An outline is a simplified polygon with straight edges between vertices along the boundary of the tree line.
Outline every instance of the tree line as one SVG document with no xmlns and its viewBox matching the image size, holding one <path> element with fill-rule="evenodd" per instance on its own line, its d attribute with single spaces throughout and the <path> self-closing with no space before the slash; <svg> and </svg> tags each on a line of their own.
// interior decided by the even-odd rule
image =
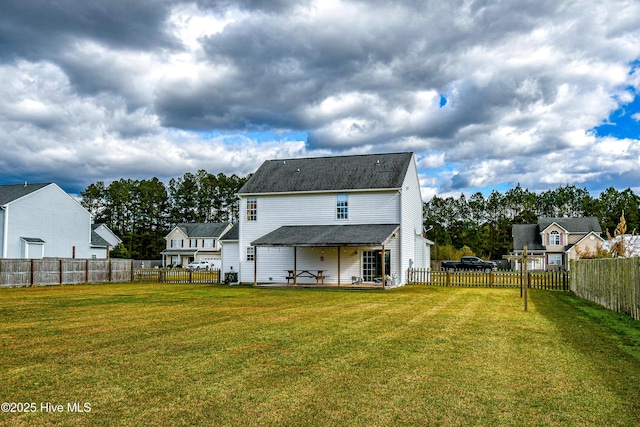
<svg viewBox="0 0 640 427">
<path fill-rule="evenodd" d="M 428 238 L 436 243 L 432 253 L 432 259 L 451 259 L 462 254 L 474 254 L 490 259 L 498 259 L 512 251 L 512 225 L 517 224 L 536 224 L 539 217 L 550 217 L 554 218 L 594 216 L 598 218 L 605 238 L 608 231 L 612 236 L 623 213 L 626 219 L 627 228 L 629 233 L 640 231 L 640 197 L 630 189 L 619 191 L 612 187 L 604 191 L 597 197 L 592 197 L 586 188 L 580 189 L 573 185 L 562 186 L 539 193 L 524 189 L 519 185 L 503 193 L 494 190 L 486 198 L 480 191 L 468 197 L 462 194 L 458 197 L 434 197 L 424 204 L 424 215 Z"/>
<path fill-rule="evenodd" d="M 503 193 L 494 191 L 485 197 L 480 191 L 470 196 L 448 197 L 435 196 L 423 205 L 424 224 L 429 238 L 436 244 L 432 252 L 432 259 L 452 259 L 461 254 L 474 254 L 490 259 L 499 259 L 512 250 L 512 225 L 517 224 L 533 224 L 541 217 L 575 217 L 594 216 L 598 218 L 606 237 L 607 230 L 612 236 L 623 212 L 629 233 L 640 231 L 640 197 L 630 189 L 619 191 L 611 186 L 597 197 L 592 197 L 587 189 L 569 185 L 538 193 L 523 188 L 519 185 Z M 185 173 L 182 177 L 171 179 L 167 186 L 157 178 L 138 180 L 122 178 L 107 185 L 102 181 L 91 184 L 81 193 L 83 206 L 90 212 L 97 223 L 105 223 L 123 240 L 123 244 L 112 252 L 112 256 L 142 259 L 157 259 L 166 246 L 164 238 L 176 224 L 184 222 L 238 222 L 239 208 L 237 193 L 249 177 L 230 176 L 220 173 L 215 175 L 201 169 L 196 173 Z"/>
<path fill-rule="evenodd" d="M 143 259 L 157 259 L 166 247 L 164 238 L 176 224 L 186 222 L 237 222 L 239 209 L 237 193 L 249 177 L 227 176 L 221 173 L 215 175 L 203 170 L 194 173 L 185 173 L 182 177 L 171 179 L 167 186 L 156 177 L 146 180 L 120 179 L 107 185 L 102 181 L 91 184 L 81 193 L 82 198 L 81 203 L 92 215 L 96 223 L 104 223 L 123 240 L 123 244 L 112 251 L 112 257 Z"/>
</svg>

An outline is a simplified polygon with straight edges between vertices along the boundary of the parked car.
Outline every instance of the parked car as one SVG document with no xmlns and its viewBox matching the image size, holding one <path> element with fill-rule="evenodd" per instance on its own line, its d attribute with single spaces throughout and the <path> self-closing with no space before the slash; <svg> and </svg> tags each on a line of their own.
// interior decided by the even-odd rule
<svg viewBox="0 0 640 427">
<path fill-rule="evenodd" d="M 188 269 L 198 270 L 205 269 L 209 269 L 211 268 L 211 264 L 209 261 L 205 260 L 202 260 L 198 261 L 194 261 L 190 263 L 185 267 Z"/>
<path fill-rule="evenodd" d="M 493 262 L 489 261 L 485 261 L 477 257 L 471 256 L 463 256 L 460 261 L 442 261 L 442 269 L 451 271 L 456 270 L 481 270 L 486 272 L 490 272 L 497 269 L 497 265 Z"/>
</svg>

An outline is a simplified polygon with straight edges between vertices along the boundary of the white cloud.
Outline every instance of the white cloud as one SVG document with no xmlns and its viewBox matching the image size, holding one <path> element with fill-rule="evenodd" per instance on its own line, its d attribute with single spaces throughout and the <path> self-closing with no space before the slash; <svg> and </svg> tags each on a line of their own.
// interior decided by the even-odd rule
<svg viewBox="0 0 640 427">
<path fill-rule="evenodd" d="M 78 2 L 77 20 L 49 27 L 47 37 L 21 42 L 0 30 L 0 38 L 14 41 L 3 45 L 5 62 L 0 63 L 0 136 L 10 151 L 0 162 L 12 175 L 49 171 L 60 177 L 70 170 L 84 173 L 83 183 L 101 176 L 178 174 L 194 169 L 250 172 L 266 157 L 409 150 L 417 152 L 426 193 L 519 182 L 533 188 L 574 183 L 601 185 L 619 178 L 628 184 L 639 159 L 638 139 L 598 138 L 592 131 L 623 104 L 633 101 L 640 86 L 640 73 L 631 69 L 640 56 L 640 3 L 621 0 L 589 1 L 574 4 L 529 2 L 468 2 L 364 3 L 356 1 L 167 3 L 160 7 L 136 7 L 144 13 L 128 20 L 115 5 L 105 4 L 104 13 L 112 13 L 123 31 L 104 31 L 98 18 Z M 200 132 L 308 131 L 310 142 L 259 142 L 247 136 L 240 145 L 224 137 L 203 140 Z M 631 117 L 640 123 L 640 113 L 630 111 Z M 447 97 L 447 104 L 440 108 L 440 94 Z M 37 35 L 41 28 L 26 28 Z"/>
</svg>

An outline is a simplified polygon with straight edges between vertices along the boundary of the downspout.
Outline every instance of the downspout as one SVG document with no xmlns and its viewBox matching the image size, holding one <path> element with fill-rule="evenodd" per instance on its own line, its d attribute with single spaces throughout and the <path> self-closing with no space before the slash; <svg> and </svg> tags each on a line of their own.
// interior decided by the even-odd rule
<svg viewBox="0 0 640 427">
<path fill-rule="evenodd" d="M 398 249 L 398 269 L 399 267 L 398 275 L 399 279 L 402 285 L 405 276 L 404 269 L 403 248 L 404 240 L 403 238 L 405 225 L 403 222 L 403 189 L 401 188 L 398 190 L 399 194 L 399 200 L 400 204 L 399 209 L 399 220 L 400 228 L 398 231 L 398 241 L 397 245 Z"/>
<path fill-rule="evenodd" d="M 0 206 L 4 211 L 4 221 L 3 238 L 3 242 L 2 255 L 0 258 L 7 258 L 8 244 L 8 226 L 9 206 L 7 205 L 3 205 L 5 206 Z"/>
</svg>

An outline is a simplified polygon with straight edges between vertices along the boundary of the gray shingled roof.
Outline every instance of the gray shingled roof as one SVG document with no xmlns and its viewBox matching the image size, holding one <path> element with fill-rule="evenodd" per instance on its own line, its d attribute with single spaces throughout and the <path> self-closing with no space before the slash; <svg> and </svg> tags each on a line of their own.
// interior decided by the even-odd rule
<svg viewBox="0 0 640 427">
<path fill-rule="evenodd" d="M 228 222 L 221 223 L 181 223 L 176 225 L 187 237 L 192 238 L 218 238 L 224 231 L 230 223 Z"/>
<path fill-rule="evenodd" d="M 365 225 L 318 225 L 296 226 L 283 226 L 267 234 L 252 242 L 252 246 L 296 246 L 319 247 L 354 246 L 375 246 L 385 244 L 399 228 L 399 224 L 367 224 Z"/>
<path fill-rule="evenodd" d="M 528 251 L 533 250 L 543 250 L 544 248 L 541 241 L 540 231 L 537 224 L 515 224 L 512 229 L 514 250 L 521 251 L 526 244 Z"/>
<path fill-rule="evenodd" d="M 331 191 L 377 189 L 393 189 L 401 187 L 412 157 L 412 152 L 401 153 L 327 157 L 273 160 L 265 161 L 239 191 L 240 194 L 252 194 L 309 191 Z"/>
<path fill-rule="evenodd" d="M 14 201 L 29 194 L 42 188 L 52 184 L 50 181 L 49 183 L 23 184 L 10 184 L 0 185 L 0 205 L 5 205 Z"/>
<path fill-rule="evenodd" d="M 91 245 L 97 247 L 108 247 L 109 243 L 97 233 L 93 230 L 92 229 L 91 236 Z"/>
<path fill-rule="evenodd" d="M 239 223 L 235 223 L 232 228 L 228 230 L 220 240 L 223 241 L 228 241 L 239 240 Z"/>
<path fill-rule="evenodd" d="M 580 217 L 578 218 L 539 218 L 538 223 L 541 231 L 545 229 L 555 222 L 560 226 L 569 232 L 582 232 L 587 233 L 592 231 L 597 232 L 602 232 L 602 230 L 597 217 Z"/>
<path fill-rule="evenodd" d="M 598 233 L 602 232 L 598 219 L 595 217 L 584 217 L 580 218 L 539 218 L 538 224 L 529 224 L 513 225 L 512 231 L 513 239 L 513 249 L 517 251 L 523 250 L 525 244 L 528 250 L 545 250 L 542 242 L 540 233 L 549 226 L 555 223 L 571 233 L 582 233 L 586 234 L 592 231 Z"/>
</svg>

